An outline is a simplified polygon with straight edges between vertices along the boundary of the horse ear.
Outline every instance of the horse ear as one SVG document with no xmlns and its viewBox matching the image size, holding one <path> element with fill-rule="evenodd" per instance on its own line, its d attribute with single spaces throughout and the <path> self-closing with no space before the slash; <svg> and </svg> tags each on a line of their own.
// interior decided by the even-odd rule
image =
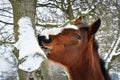
<svg viewBox="0 0 120 80">
<path fill-rule="evenodd" d="M 101 20 L 99 19 L 95 21 L 90 27 L 88 31 L 89 37 L 95 34 L 98 30 L 100 26 L 101 22 Z"/>
<path fill-rule="evenodd" d="M 73 23 L 74 25 L 80 23 L 82 20 L 82 18 L 80 17 L 76 19 Z"/>
</svg>

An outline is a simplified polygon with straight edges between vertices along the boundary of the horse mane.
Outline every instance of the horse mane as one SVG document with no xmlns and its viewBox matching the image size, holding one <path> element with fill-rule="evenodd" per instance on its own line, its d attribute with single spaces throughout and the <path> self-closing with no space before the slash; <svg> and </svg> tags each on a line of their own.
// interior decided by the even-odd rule
<svg viewBox="0 0 120 80">
<path fill-rule="evenodd" d="M 99 62 L 102 74 L 103 74 L 105 80 L 111 80 L 111 79 L 106 68 L 105 67 L 105 62 L 102 58 L 98 57 L 99 58 Z M 97 41 L 94 37 L 93 47 L 94 45 L 94 50 L 96 50 L 97 52 L 98 53 L 98 50 L 99 46 Z M 100 56 L 99 55 L 99 54 L 96 55 Z"/>
<path fill-rule="evenodd" d="M 93 47 L 96 53 L 97 53 L 96 56 L 98 56 L 100 66 L 102 74 L 103 74 L 105 80 L 111 80 L 111 79 L 106 68 L 105 67 L 105 61 L 101 58 L 99 57 L 98 50 L 99 46 L 97 40 L 96 41 L 95 37 L 94 35 L 93 43 Z M 89 25 L 82 22 L 78 22 L 80 23 L 74 24 L 79 27 L 81 28 L 79 29 L 85 30 L 89 28 Z"/>
<path fill-rule="evenodd" d="M 105 80 L 111 80 L 111 79 L 106 68 L 105 67 L 105 61 L 101 58 L 99 56 L 98 50 L 99 46 L 97 41 L 94 37 L 94 41 L 93 44 L 94 50 L 98 51 L 97 52 L 96 56 L 97 55 L 99 59 L 99 62 L 102 74 L 103 74 Z"/>
<path fill-rule="evenodd" d="M 104 60 L 100 58 L 100 65 L 102 73 L 105 79 L 106 80 L 111 80 L 110 76 L 109 76 L 108 72 L 105 67 L 105 64 Z"/>
<path fill-rule="evenodd" d="M 105 80 L 111 80 L 111 79 L 106 68 L 105 67 L 105 62 L 102 58 L 98 57 L 99 58 L 99 62 L 102 74 L 103 74 Z M 94 48 L 94 49 L 98 51 L 99 46 L 97 40 L 95 39 L 93 44 Z M 98 55 L 99 57 L 99 54 Z"/>
<path fill-rule="evenodd" d="M 103 74 L 105 80 L 111 80 L 111 79 L 106 68 L 105 67 L 105 62 L 102 58 L 98 57 L 99 58 L 99 62 L 102 74 Z M 98 53 L 98 50 L 99 46 L 97 41 L 94 37 L 94 39 L 93 46 L 95 51 L 96 49 L 97 53 Z M 95 55 L 99 56 L 99 54 L 98 54 Z"/>
</svg>

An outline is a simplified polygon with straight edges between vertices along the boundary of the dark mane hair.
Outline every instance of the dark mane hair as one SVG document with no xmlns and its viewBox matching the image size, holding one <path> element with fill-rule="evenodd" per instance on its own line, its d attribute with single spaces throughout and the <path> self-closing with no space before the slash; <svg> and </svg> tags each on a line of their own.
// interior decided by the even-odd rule
<svg viewBox="0 0 120 80">
<path fill-rule="evenodd" d="M 100 64 L 102 73 L 105 79 L 106 80 L 111 80 L 110 76 L 109 76 L 108 72 L 105 67 L 105 63 L 103 59 L 100 58 Z"/>
<path fill-rule="evenodd" d="M 99 62 L 101 69 L 101 71 L 103 75 L 105 80 L 111 80 L 111 79 L 106 68 L 105 67 L 105 62 L 101 57 L 97 57 L 99 58 Z M 97 41 L 94 37 L 93 47 L 94 45 L 94 50 L 96 50 L 97 52 L 98 53 L 98 50 L 99 46 Z M 98 54 L 95 55 L 99 56 L 99 54 Z"/>
</svg>

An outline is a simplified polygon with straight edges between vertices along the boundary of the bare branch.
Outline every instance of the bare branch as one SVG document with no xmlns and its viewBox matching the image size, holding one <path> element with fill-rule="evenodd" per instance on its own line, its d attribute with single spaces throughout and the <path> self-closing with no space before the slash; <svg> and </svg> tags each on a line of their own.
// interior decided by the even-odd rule
<svg viewBox="0 0 120 80">
<path fill-rule="evenodd" d="M 0 45 L 5 44 L 15 44 L 15 42 L 12 42 L 0 41 Z"/>
<path fill-rule="evenodd" d="M 0 22 L 5 24 L 12 25 L 14 24 L 12 23 L 10 23 L 0 20 Z"/>
<path fill-rule="evenodd" d="M 14 14 L 8 10 L 2 9 L 0 9 L 0 11 L 2 11 L 6 12 L 10 14 Z"/>
<path fill-rule="evenodd" d="M 58 27 L 58 25 L 56 24 L 38 24 L 37 22 L 36 26 L 40 26 L 49 27 L 53 28 L 51 27 Z"/>
<path fill-rule="evenodd" d="M 39 2 L 36 7 L 47 7 L 54 8 L 58 8 L 60 7 L 52 3 L 40 4 Z"/>
</svg>

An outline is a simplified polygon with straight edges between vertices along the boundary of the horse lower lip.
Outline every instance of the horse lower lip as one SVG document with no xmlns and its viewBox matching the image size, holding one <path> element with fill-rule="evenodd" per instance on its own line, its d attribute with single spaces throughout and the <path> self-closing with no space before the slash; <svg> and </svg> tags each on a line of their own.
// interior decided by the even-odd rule
<svg viewBox="0 0 120 80">
<path fill-rule="evenodd" d="M 42 43 L 43 47 L 48 49 L 52 49 L 52 45 L 51 47 L 50 45 L 43 42 Z"/>
<path fill-rule="evenodd" d="M 51 52 L 52 51 L 48 50 L 47 54 L 48 56 Z"/>
<path fill-rule="evenodd" d="M 49 56 L 51 54 L 49 52 L 45 55 Z"/>
<path fill-rule="evenodd" d="M 45 53 L 46 55 L 50 54 L 50 49 L 46 48 L 43 47 L 42 49 Z"/>
</svg>

